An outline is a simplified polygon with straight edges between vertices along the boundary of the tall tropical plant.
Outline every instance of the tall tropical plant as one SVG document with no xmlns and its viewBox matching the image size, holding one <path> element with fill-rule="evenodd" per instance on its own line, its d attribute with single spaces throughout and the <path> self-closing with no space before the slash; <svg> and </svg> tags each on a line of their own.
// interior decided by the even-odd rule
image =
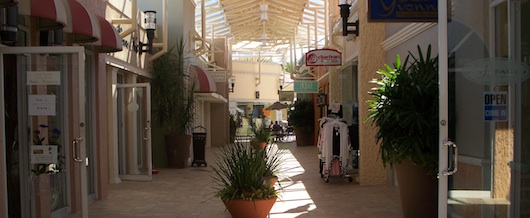
<svg viewBox="0 0 530 218">
<path fill-rule="evenodd" d="M 189 83 L 189 75 L 186 74 L 184 52 L 185 44 L 181 38 L 176 45 L 163 55 L 153 61 L 151 88 L 152 89 L 153 115 L 158 124 L 164 129 L 166 133 L 186 134 L 190 130 L 194 117 L 194 96 L 195 82 Z"/>
<path fill-rule="evenodd" d="M 385 64 L 386 70 L 380 70 L 376 73 L 381 74 L 381 79 L 371 81 L 376 85 L 369 94 L 373 96 L 373 100 L 368 100 L 370 114 L 364 121 L 371 120 L 372 125 L 377 126 L 376 138 L 380 146 L 381 157 L 385 165 L 397 163 L 408 160 L 415 164 L 426 168 L 431 174 L 436 175 L 438 164 L 438 112 L 439 108 L 438 95 L 438 57 L 431 58 L 431 48 L 430 44 L 425 55 L 419 46 L 417 58 L 410 51 L 403 63 L 398 55 L 392 67 Z"/>
<path fill-rule="evenodd" d="M 314 105 L 312 100 L 306 99 L 298 99 L 293 105 L 291 109 L 288 113 L 288 121 L 291 126 L 304 132 L 311 132 L 314 128 Z"/>
</svg>

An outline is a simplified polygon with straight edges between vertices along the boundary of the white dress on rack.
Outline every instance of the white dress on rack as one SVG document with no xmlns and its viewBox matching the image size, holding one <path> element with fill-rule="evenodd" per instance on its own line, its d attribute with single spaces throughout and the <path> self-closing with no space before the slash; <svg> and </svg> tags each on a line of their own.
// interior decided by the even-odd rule
<svg viewBox="0 0 530 218">
<path fill-rule="evenodd" d="M 327 174 L 331 171 L 330 167 L 331 163 L 335 158 L 339 158 L 341 169 L 340 169 L 343 175 L 346 172 L 348 164 L 349 154 L 349 148 L 350 146 L 348 128 L 347 124 L 339 120 L 335 119 L 328 119 L 322 126 L 322 130 L 320 134 L 319 146 L 320 152 L 320 158 L 323 163 L 323 172 L 321 173 Z M 338 129 L 340 136 L 340 145 L 335 145 L 340 147 L 340 155 L 333 155 L 333 139 L 334 129 Z"/>
</svg>

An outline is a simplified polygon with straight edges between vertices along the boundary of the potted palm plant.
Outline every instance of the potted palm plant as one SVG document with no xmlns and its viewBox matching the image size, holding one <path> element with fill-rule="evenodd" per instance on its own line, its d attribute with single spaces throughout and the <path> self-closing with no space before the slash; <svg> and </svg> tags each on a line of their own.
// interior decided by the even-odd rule
<svg viewBox="0 0 530 218">
<path fill-rule="evenodd" d="M 182 38 L 178 42 L 175 47 L 153 61 L 153 67 L 151 72 L 152 78 L 151 85 L 152 93 L 153 115 L 155 121 L 164 131 L 165 144 L 168 162 L 169 167 L 185 168 L 188 164 L 189 152 L 192 137 L 190 131 L 194 116 L 194 83 L 189 81 L 189 76 L 186 74 L 184 66 L 184 44 Z"/>
<path fill-rule="evenodd" d="M 419 45 L 417 57 L 410 52 L 403 63 L 397 55 L 393 68 L 385 64 L 387 70 L 378 70 L 381 78 L 371 82 L 377 85 L 370 93 L 374 98 L 368 101 L 370 114 L 365 120 L 371 120 L 372 125 L 377 126 L 376 139 L 379 144 L 381 156 L 383 163 L 395 167 L 398 184 L 402 201 L 402 209 L 405 217 L 437 217 L 437 182 L 436 175 L 438 168 L 438 110 L 439 106 L 438 99 L 438 57 L 431 58 L 431 47 L 429 44 L 425 57 Z"/>
<path fill-rule="evenodd" d="M 312 100 L 308 99 L 299 99 L 295 101 L 291 108 L 288 112 L 288 119 L 289 125 L 293 126 L 295 132 L 296 138 L 296 142 L 297 146 L 301 146 L 312 145 L 314 144 L 313 135 L 314 137 L 314 105 Z"/>
<path fill-rule="evenodd" d="M 266 149 L 257 149 L 247 144 L 239 143 L 234 144 L 223 147 L 217 157 L 216 162 L 212 168 L 213 172 L 212 177 L 214 181 L 216 190 L 215 195 L 222 200 L 233 218 L 246 218 L 250 217 L 259 218 L 265 218 L 275 202 L 279 194 L 274 185 L 271 185 L 270 179 L 278 174 L 282 160 L 282 151 L 271 146 Z"/>
<path fill-rule="evenodd" d="M 236 138 L 237 129 L 240 125 L 240 119 L 238 115 L 236 114 L 231 114 L 233 113 L 229 114 L 229 131 L 230 143 L 234 143 Z"/>
<path fill-rule="evenodd" d="M 262 125 L 263 126 L 253 126 L 252 130 L 254 135 L 254 140 L 257 145 L 260 149 L 264 149 L 268 143 L 270 139 L 271 134 L 271 130 L 268 128 Z"/>
</svg>

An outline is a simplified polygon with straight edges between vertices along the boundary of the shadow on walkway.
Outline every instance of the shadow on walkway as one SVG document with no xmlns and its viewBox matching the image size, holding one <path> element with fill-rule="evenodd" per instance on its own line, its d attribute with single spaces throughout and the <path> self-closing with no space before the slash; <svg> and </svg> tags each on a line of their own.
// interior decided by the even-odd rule
<svg viewBox="0 0 530 218">
<path fill-rule="evenodd" d="M 281 196 L 271 211 L 270 218 L 292 218 L 296 217 L 319 218 L 351 218 L 355 217 L 364 218 L 401 218 L 400 203 L 397 188 L 388 186 L 361 186 L 342 177 L 330 177 L 329 183 L 325 183 L 318 172 L 319 164 L 316 147 L 297 147 L 292 143 L 279 144 L 280 148 L 288 149 L 284 166 L 287 170 L 284 175 L 280 175 Z M 215 163 L 214 156 L 219 148 L 206 148 L 206 160 L 209 167 L 190 167 L 183 169 L 159 169 L 159 174 L 153 175 L 153 182 L 124 181 L 109 186 L 109 196 L 105 199 L 94 202 L 89 205 L 89 216 L 96 218 L 132 218 L 143 217 L 156 218 L 160 217 L 175 218 L 227 218 L 231 217 L 220 199 L 214 197 L 210 166 Z M 69 218 L 80 217 L 79 213 L 67 216 Z"/>
</svg>

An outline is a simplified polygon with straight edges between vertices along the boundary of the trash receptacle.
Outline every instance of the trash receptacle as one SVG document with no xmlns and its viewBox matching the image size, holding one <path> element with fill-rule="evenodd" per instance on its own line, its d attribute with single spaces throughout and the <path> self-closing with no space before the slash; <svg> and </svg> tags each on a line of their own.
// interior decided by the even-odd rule
<svg viewBox="0 0 530 218">
<path fill-rule="evenodd" d="M 199 129 L 201 130 L 192 133 L 193 137 L 193 157 L 192 166 L 197 165 L 202 167 L 203 163 L 206 168 L 207 164 L 205 160 L 205 153 L 206 133 L 206 128 L 205 128 L 201 126 L 196 126 L 193 130 Z"/>
</svg>

